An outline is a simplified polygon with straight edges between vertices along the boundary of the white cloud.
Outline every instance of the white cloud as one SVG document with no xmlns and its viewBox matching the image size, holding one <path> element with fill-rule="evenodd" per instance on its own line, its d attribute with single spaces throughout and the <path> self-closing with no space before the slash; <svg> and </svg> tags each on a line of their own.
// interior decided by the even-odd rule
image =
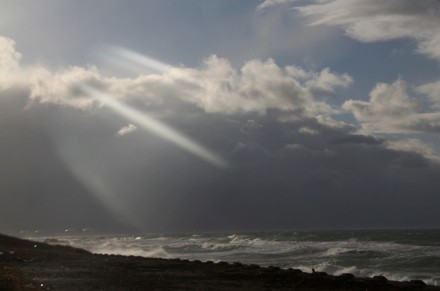
<svg viewBox="0 0 440 291">
<path fill-rule="evenodd" d="M 19 70 L 19 62 L 21 58 L 21 54 L 15 51 L 15 42 L 11 39 L 4 37 L 0 36 L 0 89 L 6 89 L 14 83 L 14 76 Z"/>
<path fill-rule="evenodd" d="M 295 79 L 302 81 L 304 86 L 310 90 L 314 95 L 335 96 L 334 87 L 340 87 L 345 88 L 349 86 L 353 83 L 353 79 L 350 75 L 346 74 L 339 75 L 332 72 L 329 68 L 325 68 L 319 72 L 306 71 L 300 67 L 294 66 L 287 66 L 285 69 L 289 76 Z"/>
<path fill-rule="evenodd" d="M 253 112 L 263 115 L 273 109 L 294 113 L 300 116 L 321 114 L 328 115 L 335 112 L 334 108 L 324 102 L 315 100 L 314 94 L 334 95 L 334 87 L 347 87 L 353 81 L 348 74 L 338 75 L 325 68 L 320 72 L 305 72 L 298 81 L 294 76 L 293 68 L 301 69 L 296 67 L 286 68 L 280 67 L 271 59 L 264 62 L 260 60 L 250 60 L 239 69 L 234 68 L 227 60 L 214 55 L 206 59 L 201 68 L 171 68 L 160 74 L 141 75 L 135 78 L 111 78 L 103 76 L 96 67 L 91 66 L 87 68 L 73 67 L 53 72 L 41 66 L 27 67 L 19 67 L 19 54 L 15 51 L 13 41 L 4 38 L 0 52 L 2 62 L 6 64 L 3 68 L 2 81 L 7 79 L 10 84 L 20 84 L 28 88 L 30 93 L 29 97 L 33 102 L 50 103 L 88 110 L 100 104 L 96 100 L 85 95 L 77 88 L 79 84 L 85 83 L 97 88 L 125 101 L 160 105 L 166 100 L 179 99 L 196 105 L 208 113 L 219 113 L 228 114 Z"/>
<path fill-rule="evenodd" d="M 385 143 L 386 147 L 393 150 L 412 153 L 416 153 L 428 159 L 433 161 L 440 162 L 440 157 L 433 148 L 433 147 L 420 141 L 419 139 L 409 138 L 411 139 L 395 140 L 390 140 Z"/>
<path fill-rule="evenodd" d="M 397 140 L 391 140 L 386 142 L 387 147 L 396 150 L 402 151 L 411 152 L 415 151 L 423 155 L 431 155 L 435 153 L 435 151 L 429 146 L 423 143 L 419 140 L 418 139 L 410 138 L 411 139 Z"/>
<path fill-rule="evenodd" d="M 17 70 L 19 66 L 19 62 L 21 58 L 21 54 L 15 51 L 15 43 L 12 39 L 0 36 L 0 72 L 8 72 L 15 71 Z"/>
<path fill-rule="evenodd" d="M 292 76 L 292 68 L 281 68 L 271 59 L 264 62 L 257 60 L 252 60 L 246 63 L 240 70 L 236 70 L 227 60 L 212 56 L 206 60 L 203 69 L 181 69 L 190 80 L 197 80 L 197 90 L 192 89 L 183 96 L 188 101 L 196 104 L 208 112 L 236 113 L 243 112 L 255 112 L 261 114 L 265 114 L 267 110 L 274 109 L 312 114 L 320 112 L 332 112 L 330 105 L 312 99 L 316 88 L 320 88 L 322 92 L 333 94 L 333 88 L 340 86 L 344 87 L 351 83 L 351 77 L 346 74 L 341 76 L 333 73 L 326 69 L 319 73 L 306 72 L 306 81 L 301 82 Z"/>
<path fill-rule="evenodd" d="M 440 109 L 440 81 L 436 81 L 438 82 L 433 82 L 425 84 L 422 85 L 416 88 L 416 91 L 423 94 L 427 95 L 432 103 L 432 106 L 438 109 Z"/>
<path fill-rule="evenodd" d="M 385 1 L 377 0 L 331 0 L 329 1 L 316 1 L 312 4 L 296 7 L 294 8 L 305 16 L 312 20 L 312 25 L 325 25 L 341 27 L 346 33 L 350 37 L 363 42 L 370 42 L 383 41 L 401 38 L 407 38 L 414 39 L 417 43 L 417 51 L 430 57 L 440 61 L 440 12 L 440 2 L 436 0 L 426 0 L 422 1 L 406 0 L 389 0 Z"/>
<path fill-rule="evenodd" d="M 299 128 L 298 132 L 305 135 L 315 135 L 320 134 L 318 133 L 320 132 L 315 129 L 308 127 L 304 126 L 304 127 Z"/>
<path fill-rule="evenodd" d="M 316 95 L 334 96 L 335 88 L 349 86 L 354 80 L 347 74 L 337 74 L 326 68 L 318 72 L 308 71 L 296 66 L 279 67 L 273 60 L 250 60 L 237 70 L 228 60 L 214 56 L 208 57 L 200 68 L 172 68 L 160 74 L 141 75 L 135 78 L 112 78 L 103 76 L 96 67 L 70 67 L 63 70 L 52 71 L 42 66 L 21 67 L 19 63 L 21 55 L 15 51 L 13 40 L 0 37 L 0 59 L 2 63 L 0 74 L 0 90 L 12 87 L 26 88 L 29 93 L 29 101 L 53 104 L 87 110 L 102 106 L 100 101 L 78 89 L 79 84 L 87 84 L 103 92 L 107 92 L 121 101 L 149 106 L 154 105 L 156 110 L 170 110 L 167 106 L 173 100 L 183 101 L 195 105 L 207 113 L 234 114 L 251 114 L 262 116 L 272 109 L 284 112 L 279 117 L 280 122 L 296 122 L 310 119 L 327 128 L 352 128 L 353 126 L 330 118 L 341 110 L 323 101 L 315 99 Z M 351 111 L 364 129 L 370 132 L 440 132 L 440 112 L 419 112 L 419 103 L 407 94 L 405 82 L 398 80 L 392 84 L 378 84 L 371 92 L 369 101 L 348 100 L 343 105 L 343 109 Z M 249 119 L 245 132 L 261 129 L 262 125 Z M 120 129 L 115 136 L 122 136 L 137 129 L 132 124 Z M 436 88 L 433 84 L 418 88 L 428 94 L 435 95 Z M 299 132 L 303 134 L 314 135 L 320 133 L 315 129 L 304 127 Z"/>
<path fill-rule="evenodd" d="M 32 67 L 34 68 L 23 69 L 17 78 L 27 78 L 30 91 L 30 100 L 43 103 L 48 103 L 84 109 L 89 109 L 97 103 L 93 99 L 82 95 L 80 91 L 76 88 L 77 84 L 88 82 L 102 82 L 102 78 L 97 68 L 93 67 L 88 68 L 76 67 L 71 67 L 65 70 L 58 72 L 52 72 L 43 67 Z"/>
<path fill-rule="evenodd" d="M 121 137 L 123 136 L 134 132 L 137 131 L 138 127 L 135 125 L 130 123 L 130 124 L 126 126 L 121 128 L 116 134 L 115 136 L 117 137 Z"/>
<path fill-rule="evenodd" d="M 357 120 L 364 122 L 376 122 L 380 121 L 400 119 L 416 112 L 419 105 L 416 101 L 408 96 L 406 90 L 406 83 L 400 79 L 391 84 L 378 83 L 370 93 L 370 99 L 368 102 L 362 101 L 348 100 L 343 104 L 343 108 L 352 111 Z"/>
<path fill-rule="evenodd" d="M 310 89 L 311 92 L 315 95 L 335 96 L 334 87 L 341 87 L 345 88 L 352 84 L 353 80 L 351 76 L 347 74 L 339 75 L 332 73 L 329 68 L 324 68 L 320 73 L 314 74 L 312 78 L 306 82 L 306 87 Z"/>
<path fill-rule="evenodd" d="M 400 79 L 391 84 L 379 83 L 370 93 L 370 101 L 346 100 L 342 106 L 346 110 L 351 111 L 356 119 L 360 122 L 363 128 L 368 132 L 397 133 L 424 132 L 440 132 L 440 112 L 421 112 L 419 103 L 415 98 L 411 98 L 407 92 L 406 83 Z"/>
</svg>

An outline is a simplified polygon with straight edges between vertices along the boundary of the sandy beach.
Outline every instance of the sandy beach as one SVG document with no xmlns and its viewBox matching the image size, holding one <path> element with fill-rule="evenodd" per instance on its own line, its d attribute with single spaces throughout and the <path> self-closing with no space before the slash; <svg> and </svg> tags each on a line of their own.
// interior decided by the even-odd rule
<svg viewBox="0 0 440 291">
<path fill-rule="evenodd" d="M 160 259 L 129 256 L 107 255 L 95 255 L 84 250 L 63 246 L 57 246 L 0 235 L 0 290 L 183 290 L 440 290 L 440 287 L 429 286 L 420 281 L 402 282 L 390 281 L 383 277 L 367 278 L 357 278 L 349 274 L 344 274 L 340 276 L 333 276 L 318 272 L 314 273 L 305 273 L 299 270 L 293 269 L 284 270 L 276 267 L 263 268 L 255 265 L 232 264 L 181 260 L 177 259 Z"/>
</svg>

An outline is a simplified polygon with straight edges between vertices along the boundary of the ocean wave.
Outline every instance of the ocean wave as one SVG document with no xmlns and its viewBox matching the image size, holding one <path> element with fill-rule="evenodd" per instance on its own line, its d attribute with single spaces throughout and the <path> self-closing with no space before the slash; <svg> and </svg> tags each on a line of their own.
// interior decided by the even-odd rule
<svg viewBox="0 0 440 291">
<path fill-rule="evenodd" d="M 406 235 L 402 240 L 394 235 L 392 240 L 380 239 L 381 233 L 369 232 L 359 232 L 356 238 L 356 232 L 277 232 L 267 233 L 258 233 L 211 234 L 151 235 L 113 236 L 100 236 L 96 235 L 47 237 L 41 239 L 54 244 L 64 244 L 82 248 L 96 253 L 109 254 L 131 255 L 147 257 L 197 259 L 203 261 L 237 261 L 248 264 L 271 265 L 283 268 L 293 267 L 312 273 L 312 269 L 334 275 L 339 275 L 345 273 L 351 273 L 357 276 L 370 277 L 381 275 L 393 280 L 402 280 L 419 279 L 429 284 L 440 285 L 440 279 L 436 273 L 440 264 L 440 248 L 434 243 L 429 245 L 423 237 L 423 245 L 418 245 L 415 239 L 409 240 Z"/>
<path fill-rule="evenodd" d="M 236 246 L 231 245 L 228 243 L 217 243 L 209 242 L 205 242 L 201 244 L 201 248 L 207 250 L 212 250 L 216 251 L 221 250 L 225 251 L 235 249 L 238 247 Z"/>
<path fill-rule="evenodd" d="M 396 281 L 400 281 L 421 280 L 427 284 L 431 285 L 440 286 L 440 278 L 435 277 L 433 278 L 428 274 L 397 272 L 381 271 L 379 270 L 363 269 L 356 266 L 341 266 L 335 265 L 329 262 L 323 262 L 323 263 L 312 265 L 295 265 L 290 267 L 295 269 L 299 269 L 305 272 L 311 273 L 314 270 L 318 272 L 324 272 L 328 274 L 337 276 L 341 275 L 345 273 L 349 273 L 359 277 L 368 277 L 383 276 L 390 280 Z"/>
<path fill-rule="evenodd" d="M 323 256 L 337 256 L 343 253 L 345 253 L 351 251 L 351 249 L 340 247 L 334 247 L 336 248 L 331 248 L 324 252 Z"/>
<path fill-rule="evenodd" d="M 107 254 L 130 256 L 137 256 L 155 258 L 172 258 L 172 257 L 164 248 L 160 247 L 154 248 L 149 250 L 145 250 L 138 248 L 118 248 L 112 247 L 110 248 L 99 248 L 92 250 L 91 249 L 92 253 L 101 254 Z"/>
<path fill-rule="evenodd" d="M 53 244 L 59 244 L 64 245 L 69 244 L 69 242 L 65 240 L 54 238 L 47 238 L 43 240 L 44 243 Z"/>
</svg>

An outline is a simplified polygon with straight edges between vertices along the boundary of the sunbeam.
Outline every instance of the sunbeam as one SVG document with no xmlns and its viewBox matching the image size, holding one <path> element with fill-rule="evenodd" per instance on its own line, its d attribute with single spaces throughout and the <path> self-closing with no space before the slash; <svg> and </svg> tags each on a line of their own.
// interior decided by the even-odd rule
<svg viewBox="0 0 440 291">
<path fill-rule="evenodd" d="M 128 49 L 112 45 L 108 45 L 103 48 L 99 49 L 99 53 L 98 56 L 102 58 L 107 62 L 129 70 L 135 72 L 140 72 L 143 70 L 148 69 L 148 71 L 156 73 L 164 73 L 173 68 L 173 66 L 146 55 L 138 53 Z"/>
<path fill-rule="evenodd" d="M 228 167 L 228 163 L 220 157 L 196 142 L 185 136 L 169 126 L 151 117 L 144 113 L 118 101 L 114 98 L 85 84 L 81 84 L 80 87 L 84 92 L 99 101 L 105 106 L 109 107 L 117 113 L 140 126 L 144 129 L 155 134 L 168 141 L 178 146 L 188 152 L 219 168 L 224 168 Z"/>
</svg>

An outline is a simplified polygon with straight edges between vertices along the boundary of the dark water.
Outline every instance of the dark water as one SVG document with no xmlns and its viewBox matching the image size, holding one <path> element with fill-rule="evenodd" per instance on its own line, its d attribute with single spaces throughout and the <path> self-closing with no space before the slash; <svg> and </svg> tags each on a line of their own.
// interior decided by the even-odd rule
<svg viewBox="0 0 440 291">
<path fill-rule="evenodd" d="M 265 266 L 271 265 L 286 268 L 299 268 L 305 271 L 317 270 L 337 275 L 344 273 L 351 273 L 357 276 L 368 276 L 383 275 L 392 280 L 402 280 L 419 279 L 433 285 L 440 285 L 440 230 L 363 230 L 361 231 L 293 231 L 193 234 L 195 233 L 116 236 L 82 235 L 32 238 L 59 244 L 62 243 L 86 249 L 93 252 L 168 258 L 184 258 L 192 260 L 234 261 Z"/>
</svg>

